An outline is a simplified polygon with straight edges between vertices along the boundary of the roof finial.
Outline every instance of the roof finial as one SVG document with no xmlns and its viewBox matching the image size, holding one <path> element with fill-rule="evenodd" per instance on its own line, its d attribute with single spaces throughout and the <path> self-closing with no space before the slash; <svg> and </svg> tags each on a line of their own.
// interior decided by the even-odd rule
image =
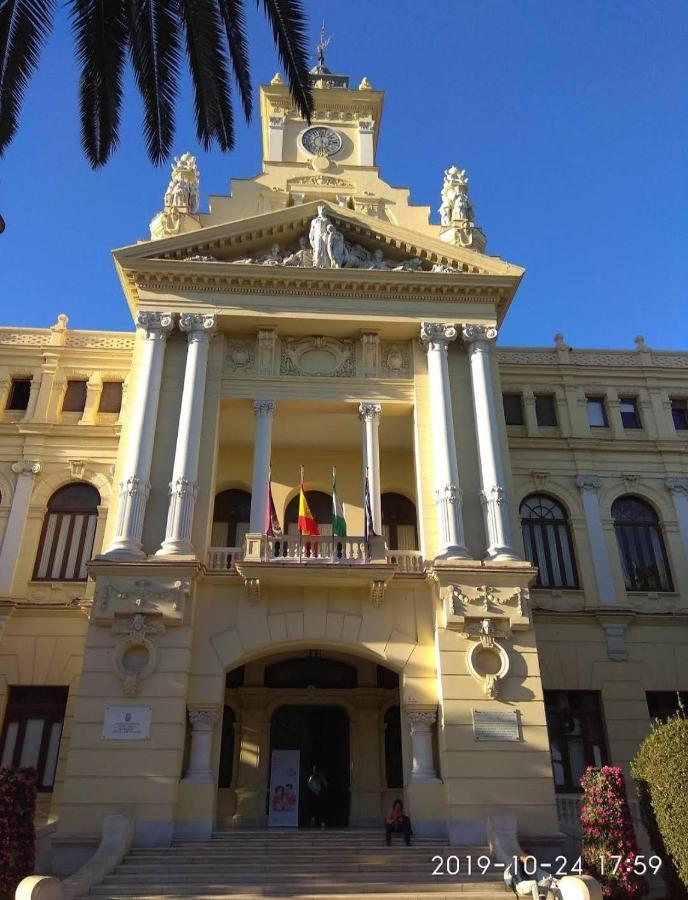
<svg viewBox="0 0 688 900">
<path fill-rule="evenodd" d="M 318 57 L 318 70 L 323 70 L 325 61 L 324 52 L 329 45 L 333 36 L 327 36 L 325 32 L 325 24 L 323 19 L 320 32 L 320 41 L 315 47 Z"/>
</svg>

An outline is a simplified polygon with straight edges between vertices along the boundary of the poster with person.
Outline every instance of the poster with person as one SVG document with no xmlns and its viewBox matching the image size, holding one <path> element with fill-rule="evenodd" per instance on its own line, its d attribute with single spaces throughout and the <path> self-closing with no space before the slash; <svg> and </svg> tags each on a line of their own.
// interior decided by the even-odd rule
<svg viewBox="0 0 688 900">
<path fill-rule="evenodd" d="M 274 827 L 298 827 L 300 750 L 272 750 L 271 762 L 268 825 Z"/>
</svg>

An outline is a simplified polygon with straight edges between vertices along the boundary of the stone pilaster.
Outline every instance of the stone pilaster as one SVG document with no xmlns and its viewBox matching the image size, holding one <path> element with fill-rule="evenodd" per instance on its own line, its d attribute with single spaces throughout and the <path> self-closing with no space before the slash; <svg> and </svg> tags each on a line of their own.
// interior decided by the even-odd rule
<svg viewBox="0 0 688 900">
<path fill-rule="evenodd" d="M 363 480 L 368 474 L 370 496 L 374 530 L 377 535 L 382 534 L 381 512 L 380 459 L 379 456 L 379 425 L 381 410 L 381 405 L 376 403 L 362 402 L 359 406 L 359 415 L 362 425 L 363 463 Z"/>
</svg>

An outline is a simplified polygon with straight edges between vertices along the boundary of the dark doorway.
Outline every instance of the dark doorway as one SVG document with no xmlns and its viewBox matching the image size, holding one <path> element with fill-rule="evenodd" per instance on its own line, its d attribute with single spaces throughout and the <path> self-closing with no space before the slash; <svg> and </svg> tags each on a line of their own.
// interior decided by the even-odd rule
<svg viewBox="0 0 688 900">
<path fill-rule="evenodd" d="M 271 724 L 271 751 L 277 749 L 300 750 L 299 803 L 299 827 L 309 827 L 316 810 L 307 782 L 315 764 L 327 778 L 328 790 L 323 802 L 323 813 L 326 827 L 348 827 L 350 806 L 349 719 L 345 710 L 336 706 L 307 706 L 291 705 L 278 708 L 273 714 Z"/>
</svg>

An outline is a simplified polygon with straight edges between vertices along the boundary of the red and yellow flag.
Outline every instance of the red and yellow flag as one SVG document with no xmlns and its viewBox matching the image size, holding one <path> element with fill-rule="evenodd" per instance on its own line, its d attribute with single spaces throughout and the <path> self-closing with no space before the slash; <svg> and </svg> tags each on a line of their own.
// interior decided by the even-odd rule
<svg viewBox="0 0 688 900">
<path fill-rule="evenodd" d="M 298 518 L 298 529 L 302 536 L 320 536 L 320 534 L 317 523 L 311 512 L 304 492 L 303 475 L 303 467 L 301 467 L 301 475 Z"/>
</svg>

